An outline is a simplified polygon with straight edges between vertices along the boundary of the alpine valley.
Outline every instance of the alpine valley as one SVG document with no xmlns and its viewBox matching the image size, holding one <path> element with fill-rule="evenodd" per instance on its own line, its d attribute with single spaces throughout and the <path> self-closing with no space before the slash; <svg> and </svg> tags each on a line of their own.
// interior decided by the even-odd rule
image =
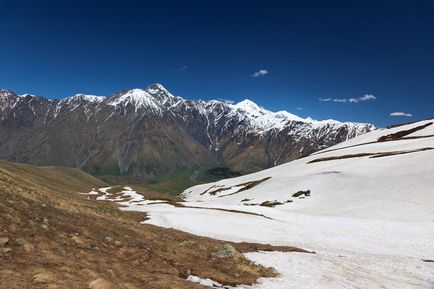
<svg viewBox="0 0 434 289">
<path fill-rule="evenodd" d="M 304 119 L 285 111 L 274 112 L 266 110 L 248 99 L 235 104 L 217 100 L 189 100 L 173 95 L 160 84 L 153 84 L 144 89 L 125 90 L 108 97 L 79 94 L 63 99 L 50 99 L 29 94 L 18 95 L 7 89 L 0 90 L 0 158 L 12 161 L 40 165 L 58 165 L 78 168 L 97 176 L 126 176 L 144 181 L 163 175 L 185 171 L 189 178 L 195 178 L 200 170 L 219 167 L 225 169 L 222 177 L 254 172 L 296 159 L 375 129 L 372 124 L 343 122 L 333 120 L 317 121 L 310 118 Z"/>
</svg>

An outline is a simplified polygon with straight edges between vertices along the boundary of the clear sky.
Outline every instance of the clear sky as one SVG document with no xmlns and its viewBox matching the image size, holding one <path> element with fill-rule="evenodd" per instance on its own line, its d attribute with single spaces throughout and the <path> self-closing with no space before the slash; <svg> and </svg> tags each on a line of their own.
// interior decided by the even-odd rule
<svg viewBox="0 0 434 289">
<path fill-rule="evenodd" d="M 173 93 L 191 99 L 226 99 L 236 101 L 248 98 L 271 110 L 286 110 L 304 117 L 370 122 L 380 126 L 400 122 L 434 117 L 434 1 L 401 0 L 387 1 L 241 1 L 237 0 L 165 1 L 42 1 L 0 0 L 0 86 L 22 94 L 27 92 L 52 98 L 61 98 L 78 93 L 109 95 L 125 88 L 146 87 L 150 83 L 160 82 Z M 402 112 L 413 116 L 389 116 L 394 112 Z"/>
</svg>

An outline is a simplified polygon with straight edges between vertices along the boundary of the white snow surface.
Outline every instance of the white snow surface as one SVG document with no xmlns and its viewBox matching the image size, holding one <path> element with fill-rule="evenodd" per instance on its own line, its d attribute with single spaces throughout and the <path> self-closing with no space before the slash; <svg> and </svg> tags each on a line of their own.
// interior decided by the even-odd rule
<svg viewBox="0 0 434 289">
<path fill-rule="evenodd" d="M 189 188 L 182 194 L 188 207 L 174 207 L 165 203 L 148 205 L 149 202 L 128 187 L 122 194 L 129 196 L 129 201 L 119 200 L 123 210 L 146 211 L 149 218 L 145 223 L 182 230 L 195 234 L 230 241 L 242 241 L 293 246 L 316 252 L 316 254 L 271 252 L 247 253 L 246 257 L 258 263 L 276 268 L 281 275 L 276 278 L 260 279 L 257 285 L 237 287 L 258 289 L 319 288 L 434 288 L 434 263 L 422 261 L 434 259 L 434 152 L 433 119 L 393 128 L 377 130 L 304 158 L 253 174 Z M 430 125 L 399 140 L 376 142 L 379 137 L 417 127 L 424 124 Z M 333 158 L 368 153 L 373 154 L 401 152 L 400 154 L 379 157 L 365 156 L 310 162 L 320 158 Z M 273 207 L 259 206 L 265 201 L 281 203 Z M 294 197 L 294 193 L 310 190 L 310 194 Z M 98 199 L 107 199 L 107 190 L 99 189 L 105 196 Z M 191 281 L 206 282 L 196 275 Z M 211 280 L 206 280 L 211 288 L 217 285 Z"/>
</svg>

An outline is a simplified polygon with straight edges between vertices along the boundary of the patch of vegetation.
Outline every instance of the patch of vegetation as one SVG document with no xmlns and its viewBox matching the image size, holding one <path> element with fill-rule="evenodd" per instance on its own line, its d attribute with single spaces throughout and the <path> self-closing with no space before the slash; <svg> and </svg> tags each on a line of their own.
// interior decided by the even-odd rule
<svg viewBox="0 0 434 289">
<path fill-rule="evenodd" d="M 312 191 L 308 190 L 306 191 L 298 191 L 298 192 L 293 194 L 292 197 L 295 197 L 310 196 L 311 192 Z"/>
<path fill-rule="evenodd" d="M 396 151 L 380 153 L 376 154 L 370 157 L 373 158 L 377 158 L 391 156 L 406 154 L 410 153 L 419 152 L 430 150 L 433 150 L 434 148 L 430 147 L 426 147 L 428 148 L 422 148 L 413 150 L 401 151 Z"/>
<path fill-rule="evenodd" d="M 242 184 L 236 185 L 238 186 L 242 186 L 244 187 L 237 191 L 237 193 L 243 191 L 250 189 L 269 179 L 271 179 L 271 177 L 266 177 L 264 178 L 259 180 L 247 182 Z"/>
<path fill-rule="evenodd" d="M 395 133 L 379 137 L 377 141 L 380 142 L 390 141 L 393 140 L 397 140 L 399 139 L 415 132 L 423 129 L 433 124 L 434 123 L 430 122 L 429 123 L 415 127 L 411 129 L 399 131 Z"/>
<path fill-rule="evenodd" d="M 150 189 L 157 192 L 167 193 L 171 195 L 177 195 L 181 193 L 186 189 L 192 186 L 198 185 L 200 184 L 214 182 L 225 178 L 239 176 L 240 174 L 227 167 L 218 166 L 220 167 L 205 167 L 189 169 L 182 169 L 152 177 L 145 185 Z"/>
<path fill-rule="evenodd" d="M 308 162 L 308 164 L 311 163 L 321 162 L 325 161 L 336 160 L 352 158 L 356 158 L 375 155 L 375 153 L 358 153 L 356 154 L 352 154 L 337 156 L 327 157 L 315 159 Z"/>
<path fill-rule="evenodd" d="M 119 176 L 120 174 L 119 168 L 117 166 L 107 167 L 96 166 L 87 170 L 90 174 L 97 176 L 102 176 L 106 175 L 115 176 Z"/>
<path fill-rule="evenodd" d="M 262 206 L 269 207 L 274 207 L 278 205 L 282 205 L 283 203 L 276 201 L 265 201 L 260 204 L 258 205 Z"/>
<path fill-rule="evenodd" d="M 242 175 L 238 172 L 232 170 L 231 168 L 227 167 L 214 167 L 216 168 L 212 168 L 205 171 L 205 175 L 210 177 L 214 177 L 219 179 L 223 179 L 237 177 Z"/>
</svg>

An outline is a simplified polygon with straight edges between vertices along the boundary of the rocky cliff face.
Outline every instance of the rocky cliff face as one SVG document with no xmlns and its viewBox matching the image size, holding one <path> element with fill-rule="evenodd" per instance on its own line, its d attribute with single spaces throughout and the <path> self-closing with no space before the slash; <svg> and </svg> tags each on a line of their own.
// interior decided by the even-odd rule
<svg viewBox="0 0 434 289">
<path fill-rule="evenodd" d="M 126 90 L 109 97 L 105 97 L 79 94 L 60 100 L 52 100 L 28 94 L 19 96 L 8 90 L 0 90 L 0 158 L 20 162 L 42 165 L 61 165 L 80 168 L 97 175 L 130 175 L 147 177 L 161 173 L 182 169 L 223 164 L 244 173 L 266 168 L 307 155 L 322 148 L 330 146 L 374 129 L 373 125 L 358 123 L 344 123 L 331 120 L 321 121 L 300 118 L 285 111 L 271 112 L 248 100 L 235 104 L 230 104 L 220 101 L 187 100 L 170 94 L 161 84 L 155 84 L 143 89 Z"/>
</svg>

